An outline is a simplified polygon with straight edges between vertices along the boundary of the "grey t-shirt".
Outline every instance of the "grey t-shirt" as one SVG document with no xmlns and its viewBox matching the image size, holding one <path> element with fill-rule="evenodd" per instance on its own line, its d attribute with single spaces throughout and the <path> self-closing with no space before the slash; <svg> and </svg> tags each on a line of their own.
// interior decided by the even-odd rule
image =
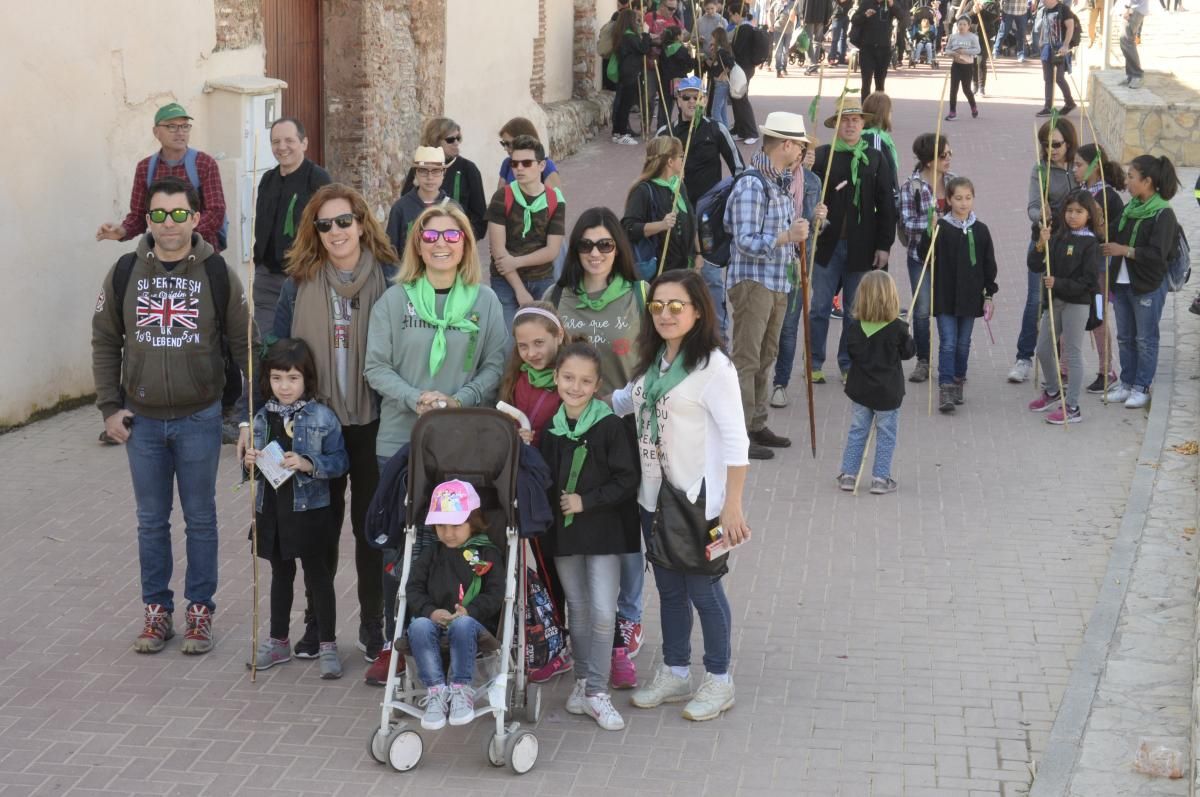
<svg viewBox="0 0 1200 797">
<path fill-rule="evenodd" d="M 352 306 L 352 299 L 340 296 L 335 290 L 330 289 L 334 333 L 333 346 L 335 376 L 339 393 L 344 402 L 349 378 L 349 345 L 348 338 L 351 324 Z M 353 281 L 353 271 L 335 270 L 339 280 L 344 285 Z"/>
</svg>

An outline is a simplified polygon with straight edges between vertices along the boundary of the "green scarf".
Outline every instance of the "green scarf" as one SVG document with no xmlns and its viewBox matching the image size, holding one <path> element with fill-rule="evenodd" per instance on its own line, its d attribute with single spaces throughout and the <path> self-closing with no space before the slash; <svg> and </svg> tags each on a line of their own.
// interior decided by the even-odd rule
<svg viewBox="0 0 1200 797">
<path fill-rule="evenodd" d="M 492 568 L 492 563 L 482 559 L 476 549 L 481 547 L 496 548 L 486 534 L 479 534 L 471 537 L 458 549 L 464 552 L 464 557 L 473 570 L 472 580 L 459 601 L 460 605 L 466 608 L 480 592 L 482 587 L 482 576 Z"/>
<path fill-rule="evenodd" d="M 834 152 L 851 152 L 851 180 L 854 189 L 853 200 L 853 205 L 859 209 L 859 217 L 861 221 L 861 210 L 860 201 L 861 187 L 859 173 L 860 166 L 868 164 L 869 160 L 867 153 L 868 146 L 865 139 L 860 138 L 857 144 L 852 147 L 839 138 L 834 140 Z"/>
<path fill-rule="evenodd" d="M 888 326 L 889 322 L 879 322 L 859 321 L 860 325 L 867 337 L 869 338 L 885 327 Z"/>
<path fill-rule="evenodd" d="M 683 352 L 678 352 L 666 372 L 660 371 L 658 365 L 665 354 L 665 345 L 659 352 L 653 363 L 644 376 L 643 389 L 644 402 L 638 416 L 638 431 L 640 437 L 648 422 L 651 443 L 657 444 L 659 437 L 659 428 L 657 404 L 671 390 L 682 382 L 690 374 L 683 365 Z"/>
<path fill-rule="evenodd" d="M 599 422 L 613 413 L 605 402 L 592 398 L 575 423 L 574 430 L 569 425 L 565 405 L 560 405 L 551 422 L 548 432 L 578 443 L 584 434 Z M 575 493 L 579 476 L 587 457 L 587 446 L 585 440 L 573 452 L 568 478 L 563 492 L 568 494 Z M 574 514 L 564 516 L 564 528 L 573 524 Z"/>
<path fill-rule="evenodd" d="M 673 57 L 679 50 L 683 45 L 679 42 L 672 42 L 666 46 L 665 53 L 668 58 Z"/>
<path fill-rule="evenodd" d="M 1134 223 L 1131 235 L 1128 239 L 1129 246 L 1135 246 L 1140 225 L 1142 221 L 1155 216 L 1164 209 L 1171 206 L 1160 194 L 1156 193 L 1149 199 L 1144 201 L 1134 197 L 1125 207 L 1119 220 L 1118 231 L 1123 233 L 1127 220 L 1133 219 Z"/>
<path fill-rule="evenodd" d="M 532 387 L 539 389 L 551 390 L 555 387 L 554 372 L 554 368 L 537 369 L 526 363 L 522 363 L 520 370 L 526 373 L 529 382 Z"/>
<path fill-rule="evenodd" d="M 540 211 L 548 210 L 547 194 L 550 189 L 544 190 L 531 204 L 521 191 L 518 183 L 514 180 L 509 184 L 515 201 L 523 210 L 523 220 L 522 237 L 527 236 L 532 226 L 532 214 Z M 559 204 L 564 202 L 561 193 L 557 193 Z M 559 192 L 556 187 L 554 191 Z"/>
<path fill-rule="evenodd" d="M 436 292 L 426 276 L 422 276 L 405 286 L 414 310 L 424 322 L 434 327 L 436 331 L 430 352 L 429 365 L 431 375 L 436 375 L 443 363 L 446 353 L 446 329 L 453 328 L 476 335 L 479 331 L 479 325 L 467 317 L 474 306 L 479 292 L 478 285 L 465 285 L 458 276 L 445 300 L 443 319 L 436 315 Z"/>
<path fill-rule="evenodd" d="M 291 238 L 295 238 L 295 221 L 294 214 L 298 198 L 298 194 L 293 194 L 285 215 L 285 219 L 283 232 L 285 237 Z"/>
<path fill-rule="evenodd" d="M 863 136 L 871 135 L 878 136 L 880 140 L 887 150 L 894 168 L 898 171 L 900 162 L 897 150 L 892 137 L 888 132 L 879 128 L 872 127 L 863 131 Z"/>
<path fill-rule="evenodd" d="M 652 178 L 650 182 L 665 188 L 673 192 L 675 203 L 675 209 L 684 214 L 688 213 L 686 200 L 681 190 L 676 193 L 680 180 L 680 176 L 676 175 L 666 180 L 659 178 Z"/>
<path fill-rule="evenodd" d="M 576 290 L 579 303 L 576 309 L 582 309 L 587 308 L 596 312 L 602 312 L 607 305 L 631 292 L 633 287 L 632 283 L 619 274 L 615 274 L 601 295 L 596 299 L 589 298 L 581 282 Z"/>
</svg>

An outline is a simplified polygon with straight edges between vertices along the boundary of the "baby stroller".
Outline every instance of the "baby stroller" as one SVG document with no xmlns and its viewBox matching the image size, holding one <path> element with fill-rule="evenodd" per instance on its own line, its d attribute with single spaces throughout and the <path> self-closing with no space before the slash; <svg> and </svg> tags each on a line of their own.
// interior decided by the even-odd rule
<svg viewBox="0 0 1200 797">
<path fill-rule="evenodd" d="M 488 763 L 523 775 L 534 767 L 540 747 L 536 735 L 516 722 L 506 721 L 513 712 L 532 725 L 539 720 L 541 709 L 540 687 L 527 683 L 525 668 L 525 594 L 524 542 L 519 536 L 516 498 L 520 439 L 511 417 L 490 409 L 473 408 L 435 411 L 422 416 L 412 428 L 407 486 L 404 498 L 404 541 L 393 647 L 409 656 L 407 637 L 402 634 L 406 616 L 406 587 L 410 574 L 414 544 L 434 487 L 446 479 L 461 479 L 475 485 L 493 543 L 505 553 L 505 601 L 495 635 L 480 638 L 475 680 L 476 696 L 475 719 L 491 714 L 496 726 L 484 735 L 484 753 Z M 369 754 L 378 762 L 390 764 L 397 772 L 409 771 L 420 762 L 425 743 L 417 723 L 424 714 L 418 702 L 427 694 L 416 675 L 415 662 L 408 660 L 404 672 L 396 673 L 398 656 L 392 656 L 378 728 L 373 728 L 368 743 Z"/>
<path fill-rule="evenodd" d="M 936 11 L 922 1 L 914 6 L 911 13 L 911 24 L 908 31 L 909 43 L 909 57 L 908 66 L 913 69 L 920 63 L 928 63 L 932 68 L 937 69 L 936 55 L 938 16 Z M 922 29 L 922 22 L 928 22 L 928 27 L 923 38 Z"/>
</svg>

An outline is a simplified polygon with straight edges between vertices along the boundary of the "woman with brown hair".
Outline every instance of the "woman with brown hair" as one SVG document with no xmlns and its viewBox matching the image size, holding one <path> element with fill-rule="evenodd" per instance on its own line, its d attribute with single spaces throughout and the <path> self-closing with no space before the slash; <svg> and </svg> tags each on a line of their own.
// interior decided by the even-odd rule
<svg viewBox="0 0 1200 797">
<path fill-rule="evenodd" d="M 690 268 L 694 257 L 699 251 L 695 213 L 685 190 L 678 190 L 684 166 L 683 145 L 679 139 L 669 136 L 658 136 L 648 142 L 642 171 L 629 192 L 621 224 L 635 249 L 637 276 L 642 279 L 653 279 L 658 271 L 659 259 L 662 255 L 663 235 L 672 230 L 662 269 Z"/>
<path fill-rule="evenodd" d="M 339 421 L 349 458 L 349 473 L 330 481 L 331 505 L 337 518 L 344 517 L 346 483 L 351 485 L 350 514 L 355 543 L 355 560 L 360 616 L 358 645 L 369 663 L 377 658 L 383 646 L 382 558 L 380 552 L 365 543 L 364 516 L 378 482 L 376 441 L 379 425 L 379 401 L 363 377 L 367 343 L 367 328 L 373 306 L 386 291 L 398 257 L 381 224 L 373 217 L 362 194 L 347 185 L 335 183 L 321 187 L 304 208 L 293 244 L 286 254 L 288 280 L 283 284 L 272 331 L 275 338 L 301 338 L 312 351 L 317 368 L 318 400 L 333 410 Z M 306 634 L 294 647 L 299 658 L 316 658 L 319 654 L 318 632 L 310 598 L 305 614 Z M 329 571 L 336 574 L 338 553 L 336 544 L 328 552 Z M 239 443 L 239 455 L 245 444 L 245 433 Z"/>
<path fill-rule="evenodd" d="M 422 129 L 420 145 L 427 147 L 439 147 L 444 151 L 446 163 L 441 190 L 464 209 L 477 239 L 486 232 L 486 207 L 488 199 L 484 192 L 481 174 L 476 164 L 459 154 L 463 136 L 462 130 L 454 120 L 446 117 L 436 117 L 427 120 Z M 416 166 L 409 168 L 401 194 L 406 194 L 415 187 Z"/>
<path fill-rule="evenodd" d="M 500 144 L 507 154 L 501 164 L 499 171 L 500 176 L 497 190 L 501 190 L 516 179 L 511 164 L 511 155 L 514 139 L 523 136 L 530 136 L 540 141 L 540 136 L 533 122 L 523 117 L 514 117 L 506 122 L 499 132 L 499 138 Z M 561 187 L 561 179 L 556 166 L 552 159 L 547 156 L 542 176 L 542 182 L 548 191 Z"/>
</svg>

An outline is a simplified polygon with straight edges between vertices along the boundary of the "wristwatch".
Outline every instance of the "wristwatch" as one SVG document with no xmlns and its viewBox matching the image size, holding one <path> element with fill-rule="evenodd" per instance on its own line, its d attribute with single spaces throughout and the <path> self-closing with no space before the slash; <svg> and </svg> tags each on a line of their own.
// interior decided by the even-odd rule
<svg viewBox="0 0 1200 797">
<path fill-rule="evenodd" d="M 1125 256 L 1126 259 L 1136 259 L 1135 255 L 1135 251 L 1134 247 L 1127 247 L 1127 252 Z"/>
</svg>

